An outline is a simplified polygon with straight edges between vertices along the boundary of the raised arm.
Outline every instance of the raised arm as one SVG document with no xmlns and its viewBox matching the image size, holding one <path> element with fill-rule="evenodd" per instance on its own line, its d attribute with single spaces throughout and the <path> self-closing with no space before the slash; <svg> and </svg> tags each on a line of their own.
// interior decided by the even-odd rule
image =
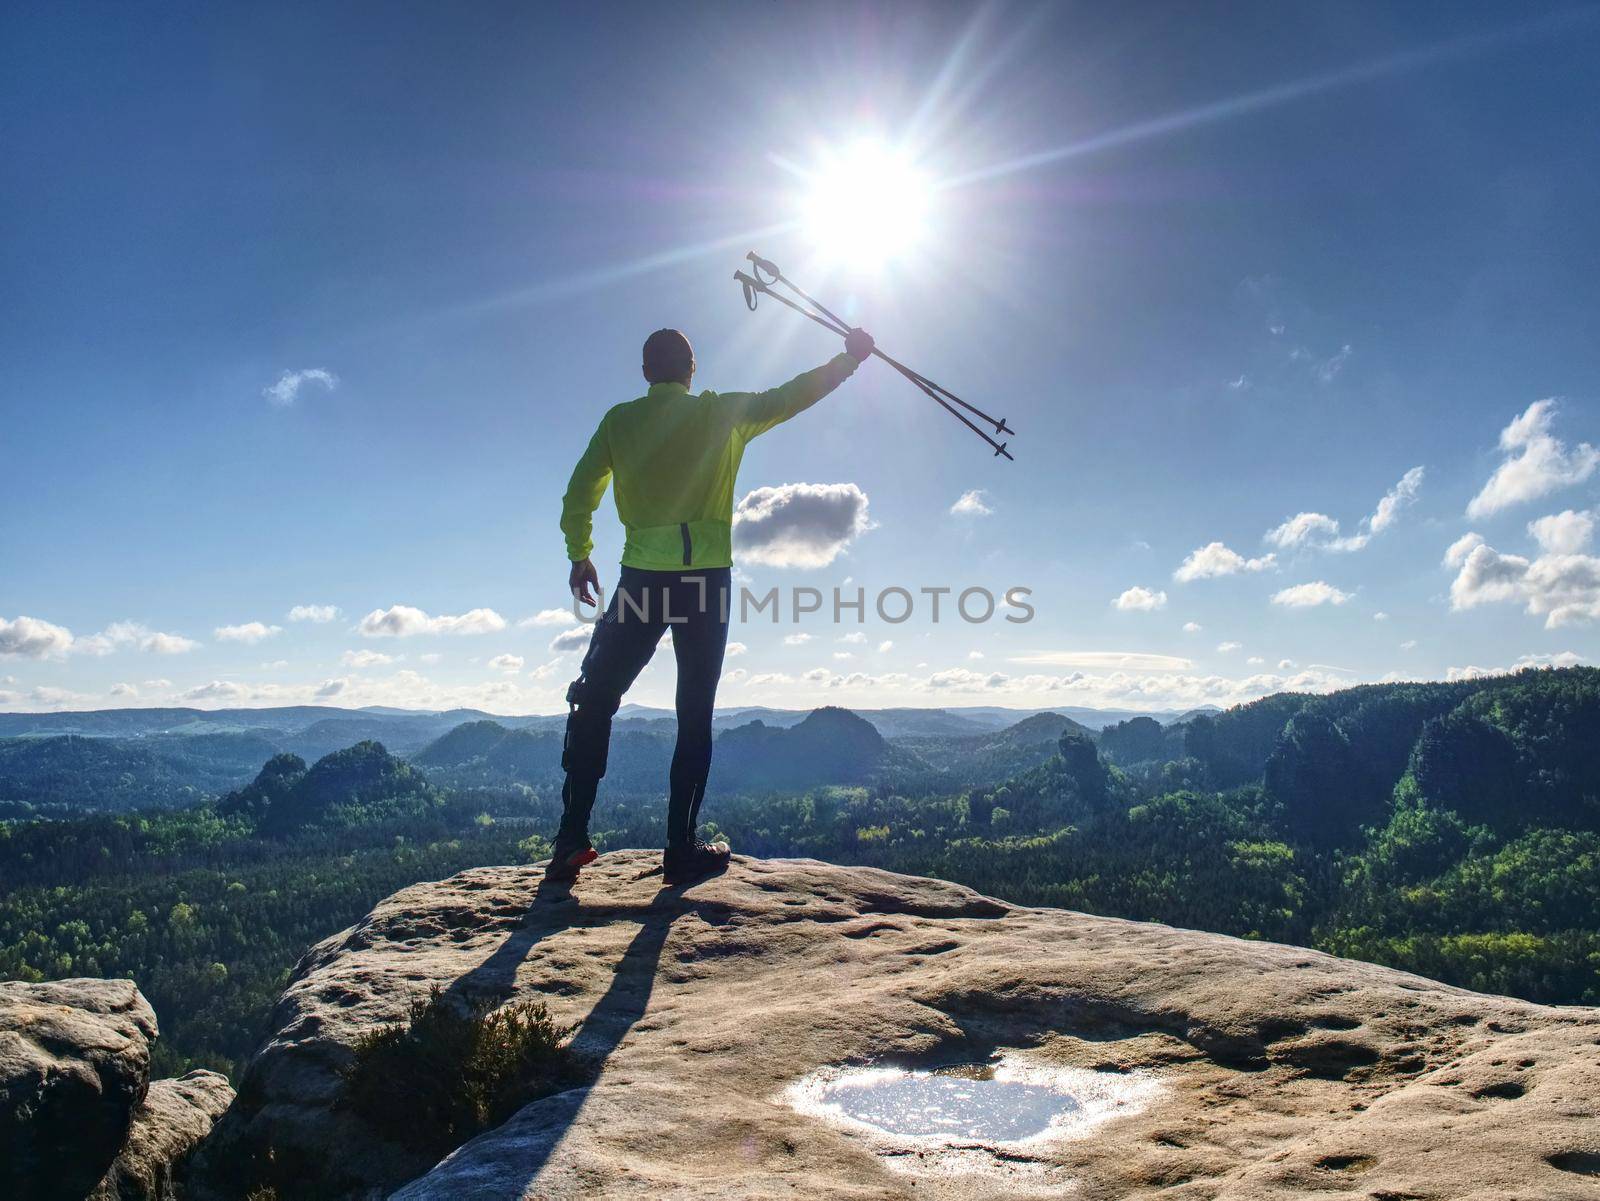
<svg viewBox="0 0 1600 1201">
<path fill-rule="evenodd" d="M 874 344 L 871 336 L 860 330 L 853 330 L 846 342 L 846 350 L 822 366 L 803 373 L 779 387 L 758 393 L 739 394 L 728 398 L 736 403 L 735 426 L 747 441 L 793 417 L 816 403 L 852 375 L 861 362 L 871 354 Z"/>
</svg>

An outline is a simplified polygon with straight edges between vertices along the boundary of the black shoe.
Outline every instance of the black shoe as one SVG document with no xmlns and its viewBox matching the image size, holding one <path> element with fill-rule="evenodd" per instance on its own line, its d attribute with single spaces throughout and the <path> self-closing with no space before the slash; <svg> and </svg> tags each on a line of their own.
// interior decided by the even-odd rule
<svg viewBox="0 0 1600 1201">
<path fill-rule="evenodd" d="M 727 868 L 731 855 L 730 847 L 724 842 L 709 844 L 698 840 L 691 844 L 666 847 L 663 858 L 663 881 L 669 885 L 685 884 L 719 874 Z"/>
<path fill-rule="evenodd" d="M 551 860 L 545 874 L 545 879 L 558 882 L 572 882 L 576 880 L 581 868 L 595 861 L 598 857 L 598 852 L 586 839 L 582 842 L 568 842 L 558 839 L 553 847 Z"/>
</svg>

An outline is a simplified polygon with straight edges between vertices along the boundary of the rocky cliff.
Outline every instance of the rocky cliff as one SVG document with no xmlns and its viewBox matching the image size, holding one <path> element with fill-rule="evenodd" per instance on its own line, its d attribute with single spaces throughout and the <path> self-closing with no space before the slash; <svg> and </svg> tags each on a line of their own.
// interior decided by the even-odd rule
<svg viewBox="0 0 1600 1201">
<path fill-rule="evenodd" d="M 158 1033 L 154 1012 L 131 980 L 75 979 L 40 984 L 0 982 L 0 1196 L 25 1201 L 161 1201 L 176 1196 L 174 1176 L 234 1097 L 224 1076 L 197 1070 L 177 1080 L 150 1081 L 150 1048 Z"/>
<path fill-rule="evenodd" d="M 685 889 L 662 888 L 652 854 L 607 854 L 571 891 L 542 887 L 538 868 L 486 868 L 404 890 L 304 957 L 232 1108 L 203 1150 L 203 1193 L 226 1197 L 247 1165 L 266 1166 L 297 1183 L 279 1195 L 451 1199 L 618 1197 L 951 1198 L 1006 1196 L 1285 1198 L 1329 1194 L 1385 1200 L 1600 1197 L 1600 1010 L 1535 1006 L 1297 948 L 1058 911 L 1015 908 L 942 882 L 811 862 L 737 860 L 725 876 Z M 381 1137 L 339 1103 L 353 1046 L 435 986 L 464 1003 L 540 998 L 567 1023 L 582 1070 L 573 1087 L 533 1102 L 437 1164 L 408 1138 Z M 985 1063 L 998 1055 L 1078 1083 L 1079 1118 L 1016 1142 L 968 1136 L 902 1138 L 803 1101 L 804 1081 L 839 1065 Z"/>
</svg>

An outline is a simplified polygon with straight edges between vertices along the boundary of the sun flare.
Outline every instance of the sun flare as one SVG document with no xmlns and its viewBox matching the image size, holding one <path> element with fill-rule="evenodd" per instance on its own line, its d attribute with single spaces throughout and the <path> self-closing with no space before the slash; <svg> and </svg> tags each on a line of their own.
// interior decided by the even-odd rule
<svg viewBox="0 0 1600 1201">
<path fill-rule="evenodd" d="M 933 192 L 931 179 L 902 154 L 878 142 L 862 140 L 826 156 L 809 178 L 810 185 L 801 202 L 802 227 L 818 253 L 829 262 L 874 270 L 914 249 L 926 235 Z"/>
</svg>

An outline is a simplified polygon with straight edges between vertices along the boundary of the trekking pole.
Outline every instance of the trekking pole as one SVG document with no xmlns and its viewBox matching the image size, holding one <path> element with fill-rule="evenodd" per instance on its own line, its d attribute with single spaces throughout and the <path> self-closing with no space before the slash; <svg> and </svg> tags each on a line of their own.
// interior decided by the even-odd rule
<svg viewBox="0 0 1600 1201">
<path fill-rule="evenodd" d="M 767 283 L 742 271 L 736 271 L 733 276 L 743 287 L 747 306 L 754 312 L 758 293 L 767 295 L 836 334 L 847 337 L 851 330 L 830 313 L 826 317 L 807 309 L 772 289 Z M 891 364 L 927 395 L 981 438 L 994 450 L 994 454 L 1014 461 L 1005 443 L 998 442 L 935 392 L 922 378 L 875 350 L 875 354 Z"/>
<path fill-rule="evenodd" d="M 1016 434 L 1008 426 L 1004 418 L 997 420 L 952 392 L 875 348 L 873 353 L 907 377 L 941 394 L 993 426 L 995 434 Z M 847 326 L 839 317 L 784 275 L 775 263 L 751 251 L 746 256 L 758 281 L 770 287 L 773 283 L 782 283 L 819 311 L 841 326 Z M 773 278 L 761 280 L 763 271 Z"/>
</svg>

